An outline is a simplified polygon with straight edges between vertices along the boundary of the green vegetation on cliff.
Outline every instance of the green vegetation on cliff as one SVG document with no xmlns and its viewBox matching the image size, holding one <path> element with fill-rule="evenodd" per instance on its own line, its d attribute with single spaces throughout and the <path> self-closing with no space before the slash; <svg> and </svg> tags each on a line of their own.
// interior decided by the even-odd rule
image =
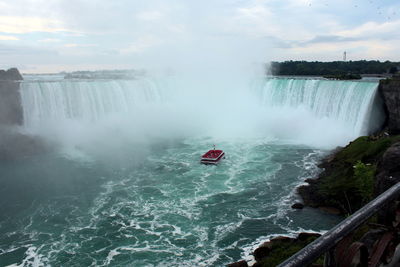
<svg viewBox="0 0 400 267">
<path fill-rule="evenodd" d="M 323 77 L 327 79 L 342 80 L 358 80 L 362 78 L 361 75 L 357 74 L 337 74 L 335 75 L 324 75 Z"/>
<path fill-rule="evenodd" d="M 299 192 L 302 196 L 306 205 L 314 207 L 328 206 L 337 208 L 346 214 L 351 214 L 370 201 L 373 197 L 373 188 L 377 163 L 385 151 L 394 143 L 400 140 L 400 136 L 395 136 L 375 138 L 365 136 L 358 138 L 342 149 L 329 159 L 320 165 L 325 169 L 318 179 L 310 182 L 310 186 L 303 186 L 299 188 Z"/>
<path fill-rule="evenodd" d="M 339 209 L 343 214 L 350 215 L 372 200 L 372 199 L 398 181 L 399 174 L 398 161 L 400 154 L 400 135 L 389 136 L 385 133 L 378 136 L 364 136 L 358 138 L 343 148 L 338 148 L 335 153 L 329 156 L 320 165 L 324 170 L 317 179 L 307 179 L 308 185 L 299 187 L 298 191 L 302 197 L 306 206 L 319 207 L 326 211 L 325 207 L 333 207 Z M 256 262 L 252 267 L 263 267 L 276 266 L 297 252 L 318 237 L 311 233 L 300 233 L 298 238 L 278 237 L 264 243 L 253 252 Z M 390 219 L 384 224 L 393 225 L 394 208 L 397 204 L 383 208 L 383 214 L 376 214 L 368 219 L 349 236 L 349 246 L 354 242 L 362 242 L 370 251 L 378 238 L 382 238 L 386 230 L 381 228 L 382 222 L 379 218 L 383 216 Z M 239 262 L 228 266 L 247 266 L 247 263 Z M 314 263 L 318 265 L 322 264 L 323 260 L 320 256 Z M 378 230 L 373 227 L 380 226 Z M 389 177 L 389 183 L 385 177 Z"/>
<path fill-rule="evenodd" d="M 399 62 L 392 62 L 388 61 L 382 62 L 373 60 L 369 61 L 363 60 L 358 61 L 343 61 L 323 62 L 313 61 L 315 62 L 299 61 L 271 62 L 270 70 L 272 75 L 316 75 L 320 76 L 331 75 L 345 75 L 350 73 L 355 74 L 373 74 L 396 73 L 400 64 Z"/>
<path fill-rule="evenodd" d="M 270 241 L 265 243 L 253 253 L 257 262 L 252 267 L 271 267 L 276 266 L 281 263 L 288 258 L 299 251 L 304 247 L 315 240 L 320 236 L 319 234 L 305 233 L 300 233 L 297 238 L 282 237 L 278 237 Z M 318 260 L 322 262 L 322 258 Z"/>
</svg>

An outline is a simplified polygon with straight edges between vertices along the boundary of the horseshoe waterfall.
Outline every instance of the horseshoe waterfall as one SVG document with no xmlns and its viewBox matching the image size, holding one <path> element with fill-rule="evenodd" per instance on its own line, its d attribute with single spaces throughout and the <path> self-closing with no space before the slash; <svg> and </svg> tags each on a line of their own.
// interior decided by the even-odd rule
<svg viewBox="0 0 400 267">
<path fill-rule="evenodd" d="M 94 266 L 222 266 L 242 258 L 250 259 L 252 249 L 263 241 L 275 235 L 294 235 L 305 230 L 322 232 L 334 226 L 342 218 L 309 208 L 297 213 L 289 207 L 298 198 L 294 188 L 319 172 L 317 162 L 333 148 L 345 145 L 358 136 L 369 134 L 380 128 L 385 120 L 376 81 L 340 81 L 294 78 L 255 78 L 244 81 L 231 77 L 216 77 L 214 83 L 204 77 L 188 77 L 180 79 L 171 75 L 164 77 L 145 75 L 131 79 L 66 79 L 56 76 L 27 75 L 20 85 L 21 104 L 23 112 L 23 124 L 15 127 L 18 132 L 40 139 L 46 148 L 31 157 L 23 157 L 17 160 L 0 162 L 0 168 L 5 187 L 1 189 L 0 262 L 12 266 L 64 266 L 69 265 Z M 216 166 L 200 165 L 200 156 L 214 145 L 225 151 L 227 157 Z"/>
</svg>

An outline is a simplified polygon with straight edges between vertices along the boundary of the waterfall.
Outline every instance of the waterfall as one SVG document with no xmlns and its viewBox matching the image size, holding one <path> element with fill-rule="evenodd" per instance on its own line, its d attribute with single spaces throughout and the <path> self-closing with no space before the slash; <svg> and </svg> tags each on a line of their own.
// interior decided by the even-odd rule
<svg viewBox="0 0 400 267">
<path fill-rule="evenodd" d="M 147 79 L 140 79 L 136 80 L 70 80 L 48 81 L 34 81 L 21 83 L 21 96 L 23 109 L 24 121 L 25 126 L 31 126 L 47 120 L 61 120 L 70 119 L 90 121 L 95 121 L 108 115 L 118 113 L 127 113 L 132 112 L 136 108 L 154 103 L 162 102 L 163 98 L 155 82 Z"/>
<path fill-rule="evenodd" d="M 311 112 L 317 118 L 330 120 L 333 123 L 339 123 L 347 127 L 348 131 L 352 132 L 357 136 L 368 134 L 380 127 L 383 120 L 383 113 L 382 108 L 375 106 L 380 104 L 376 101 L 378 82 L 350 81 L 339 81 L 316 79 L 276 78 L 270 78 L 265 81 L 264 85 L 260 89 L 260 97 L 262 105 L 269 107 L 304 108 Z"/>
<path fill-rule="evenodd" d="M 200 136 L 210 136 L 223 140 L 227 138 L 260 138 L 275 139 L 319 147 L 331 148 L 338 145 L 343 145 L 361 135 L 368 134 L 380 128 L 384 120 L 384 116 L 377 92 L 378 83 L 359 81 L 338 81 L 315 79 L 283 78 L 273 78 L 265 79 L 260 83 L 255 80 L 250 86 L 235 77 L 215 79 L 180 79 L 153 79 L 143 77 L 133 80 L 109 80 L 103 79 L 81 80 L 27 80 L 21 84 L 21 96 L 24 119 L 24 129 L 34 134 L 44 135 L 51 139 L 79 141 L 79 146 L 96 136 L 101 143 L 103 139 L 115 138 L 117 132 L 121 139 L 147 140 L 152 138 Z"/>
</svg>

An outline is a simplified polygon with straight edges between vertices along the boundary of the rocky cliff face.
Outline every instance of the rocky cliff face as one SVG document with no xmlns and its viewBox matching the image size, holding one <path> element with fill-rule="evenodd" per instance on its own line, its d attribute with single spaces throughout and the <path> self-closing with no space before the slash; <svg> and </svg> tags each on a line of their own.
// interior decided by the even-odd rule
<svg viewBox="0 0 400 267">
<path fill-rule="evenodd" d="M 379 90 L 382 95 L 387 109 L 388 117 L 388 129 L 390 134 L 400 134 L 400 76 L 399 74 L 388 80 L 382 80 L 379 86 Z"/>
<path fill-rule="evenodd" d="M 391 178 L 384 178 L 379 185 L 379 189 L 373 190 L 374 183 L 376 175 L 380 174 L 386 177 L 393 177 L 392 170 L 396 170 L 400 165 L 396 164 L 400 158 L 400 146 L 397 154 L 391 153 L 395 144 L 400 142 L 400 136 L 383 136 L 370 137 L 366 136 L 358 138 L 343 148 L 336 151 L 330 156 L 325 159 L 319 166 L 324 169 L 317 179 L 307 179 L 308 185 L 303 185 L 298 188 L 298 193 L 302 196 L 305 206 L 318 207 L 333 207 L 338 209 L 344 214 L 351 214 L 360 208 L 375 197 L 393 185 Z M 390 170 L 390 174 L 386 173 Z"/>
<path fill-rule="evenodd" d="M 41 139 L 39 137 L 22 134 L 15 130 L 10 127 L 5 127 L 0 125 L 0 162 L 5 161 L 14 161 L 23 159 L 45 153 L 48 149 L 47 144 Z"/>
<path fill-rule="evenodd" d="M 16 68 L 5 71 L 0 69 L 0 161 L 13 161 L 22 159 L 44 153 L 49 149 L 48 145 L 41 139 L 35 136 L 26 135 L 18 132 L 18 127 L 14 127 L 14 126 L 23 124 L 23 112 L 20 95 L 20 81 L 24 79 Z"/>
<path fill-rule="evenodd" d="M 19 72 L 18 69 L 14 68 L 10 68 L 10 69 L 6 71 L 4 70 L 0 70 L 0 80 L 12 80 L 14 81 L 19 80 L 23 80 L 23 78 Z"/>
<path fill-rule="evenodd" d="M 21 75 L 18 70 L 14 68 L 6 71 L 0 69 L 0 125 L 18 125 L 22 124 L 23 120 L 23 115 L 20 96 L 19 89 L 19 83 L 18 81 L 23 79 Z"/>
<path fill-rule="evenodd" d="M 397 142 L 389 147 L 385 152 L 382 157 L 378 163 L 376 173 L 376 178 L 374 192 L 375 190 L 375 195 L 379 195 L 400 181 L 400 142 Z M 395 201 L 393 203 L 380 210 L 378 214 L 378 222 L 389 225 L 394 219 L 395 211 L 397 207 Z"/>
</svg>

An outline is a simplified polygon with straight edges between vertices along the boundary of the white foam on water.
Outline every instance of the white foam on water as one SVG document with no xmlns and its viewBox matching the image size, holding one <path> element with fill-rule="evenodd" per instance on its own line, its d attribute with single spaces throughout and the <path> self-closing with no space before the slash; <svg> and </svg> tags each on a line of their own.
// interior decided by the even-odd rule
<svg viewBox="0 0 400 267">
<path fill-rule="evenodd" d="M 108 254 L 105 262 L 103 266 L 107 266 L 110 265 L 114 257 L 122 253 L 118 252 L 118 248 L 115 249 L 111 250 Z"/>
<path fill-rule="evenodd" d="M 284 234 L 271 234 L 266 236 L 262 236 L 258 238 L 253 242 L 247 246 L 243 247 L 243 251 L 241 255 L 241 256 L 249 265 L 250 266 L 256 263 L 255 258 L 254 260 L 253 252 L 259 247 L 265 243 L 268 242 L 277 237 L 283 236 L 292 238 L 296 238 L 300 233 L 305 232 L 310 233 L 321 234 L 321 235 L 327 232 L 328 231 L 315 231 L 310 229 L 308 230 L 300 228 L 301 229 L 295 230 L 297 231 L 291 230 Z"/>
<path fill-rule="evenodd" d="M 297 229 L 289 223 L 290 218 L 286 217 L 281 198 L 272 198 L 272 202 L 260 206 L 270 206 L 268 210 L 278 211 L 273 214 L 263 214 L 252 206 L 248 208 L 232 209 L 234 216 L 229 219 L 217 217 L 205 217 L 204 211 L 214 212 L 214 206 L 226 203 L 225 200 L 254 189 L 254 185 L 275 179 L 274 174 L 282 169 L 282 164 L 276 163 L 270 164 L 273 155 L 278 155 L 279 149 L 286 150 L 287 146 L 257 142 L 245 144 L 220 143 L 231 151 L 230 162 L 224 161 L 218 166 L 203 166 L 197 162 L 192 162 L 186 158 L 205 144 L 210 142 L 210 138 L 198 143 L 187 140 L 190 145 L 184 146 L 182 155 L 178 153 L 182 148 L 171 147 L 162 152 L 160 156 L 153 155 L 150 161 L 151 165 L 140 168 L 127 169 L 113 173 L 113 179 L 105 178 L 101 191 L 94 200 L 85 217 L 81 219 L 71 220 L 59 236 L 52 236 L 50 249 L 43 250 L 43 254 L 52 262 L 57 259 L 57 254 L 64 251 L 74 255 L 82 255 L 81 246 L 95 241 L 97 231 L 106 231 L 109 226 L 118 233 L 115 239 L 109 237 L 104 245 L 85 256 L 97 265 L 110 265 L 118 263 L 119 254 L 133 255 L 147 252 L 162 255 L 170 262 L 180 266 L 188 266 L 217 265 L 235 260 L 223 255 L 225 251 L 234 250 L 252 240 L 229 240 L 243 230 L 248 220 L 275 222 L 282 231 Z M 303 157 L 296 157 L 292 164 L 300 168 L 304 163 L 312 166 L 309 162 L 313 160 L 318 151 L 304 153 Z M 163 259 L 143 259 L 141 265 L 162 264 Z M 41 213 L 54 213 L 56 206 L 43 209 Z M 257 204 L 260 200 L 261 195 L 254 194 L 251 199 Z M 254 168 L 266 170 L 256 172 L 250 172 L 251 176 L 244 172 L 251 171 L 250 164 Z M 25 231 L 30 232 L 35 231 L 35 224 Z M 286 185 L 282 188 L 289 193 L 292 189 Z M 216 218 L 220 221 L 219 225 L 211 224 Z M 168 166 L 166 170 L 157 167 Z M 241 153 L 244 151 L 253 151 L 250 153 Z M 296 177 L 293 183 L 301 179 Z M 280 207 L 282 214 L 278 215 Z M 128 247 L 125 242 L 130 242 Z M 180 164 L 181 161 L 188 164 Z"/>
<path fill-rule="evenodd" d="M 16 266 L 23 267 L 28 267 L 26 266 L 32 267 L 36 267 L 47 266 L 48 259 L 46 256 L 42 255 L 39 253 L 37 252 L 41 249 L 34 246 L 30 246 L 25 253 L 25 257 L 20 265 L 18 265 Z"/>
</svg>

